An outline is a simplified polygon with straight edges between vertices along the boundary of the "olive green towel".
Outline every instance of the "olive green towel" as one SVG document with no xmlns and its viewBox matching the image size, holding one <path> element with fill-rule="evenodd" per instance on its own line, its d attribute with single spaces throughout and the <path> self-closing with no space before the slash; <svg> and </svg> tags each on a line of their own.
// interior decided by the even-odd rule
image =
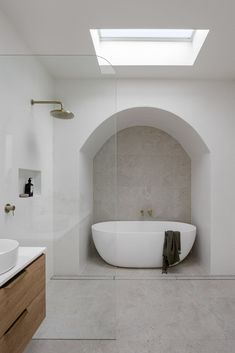
<svg viewBox="0 0 235 353">
<path fill-rule="evenodd" d="M 167 273 L 168 267 L 180 261 L 180 257 L 179 256 L 181 251 L 181 247 L 180 232 L 178 231 L 172 231 L 170 230 L 165 232 L 165 235 L 163 249 L 163 258 L 162 273 Z"/>
</svg>

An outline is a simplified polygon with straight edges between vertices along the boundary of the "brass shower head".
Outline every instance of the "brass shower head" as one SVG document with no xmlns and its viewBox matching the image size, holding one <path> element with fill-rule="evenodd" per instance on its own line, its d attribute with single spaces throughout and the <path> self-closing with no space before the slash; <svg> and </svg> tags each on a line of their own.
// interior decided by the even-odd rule
<svg viewBox="0 0 235 353">
<path fill-rule="evenodd" d="M 31 105 L 38 104 L 58 104 L 60 105 L 60 109 L 55 109 L 50 111 L 51 116 L 55 117 L 56 118 L 68 120 L 66 119 L 72 119 L 74 116 L 75 115 L 71 112 L 64 109 L 62 102 L 58 101 L 53 101 L 47 100 L 49 101 L 33 100 L 32 98 L 31 103 Z"/>
</svg>

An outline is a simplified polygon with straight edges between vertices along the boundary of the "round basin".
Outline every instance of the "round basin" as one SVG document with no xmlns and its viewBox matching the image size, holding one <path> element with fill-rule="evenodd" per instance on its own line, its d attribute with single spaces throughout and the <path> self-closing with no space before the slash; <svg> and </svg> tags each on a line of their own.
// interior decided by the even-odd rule
<svg viewBox="0 0 235 353">
<path fill-rule="evenodd" d="M 1 274 L 8 271 L 16 265 L 18 257 L 18 251 L 19 245 L 18 241 L 10 239 L 0 239 L 0 274 Z"/>
</svg>

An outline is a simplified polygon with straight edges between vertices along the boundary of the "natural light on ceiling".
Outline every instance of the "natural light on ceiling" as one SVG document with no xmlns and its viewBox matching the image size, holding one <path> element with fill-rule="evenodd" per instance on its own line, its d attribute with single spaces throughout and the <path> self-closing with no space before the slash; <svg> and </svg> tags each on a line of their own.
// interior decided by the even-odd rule
<svg viewBox="0 0 235 353">
<path fill-rule="evenodd" d="M 187 66 L 194 65 L 197 57 L 208 34 L 209 30 L 189 29 L 91 29 L 90 32 L 100 67 L 110 64 L 114 66 Z M 102 60 L 102 58 L 107 60 Z"/>
<path fill-rule="evenodd" d="M 129 41 L 135 40 L 139 40 L 143 41 L 148 40 L 159 40 L 170 41 L 174 40 L 181 41 L 192 41 L 194 30 L 192 29 L 101 29 L 97 32 L 99 32 L 100 40 L 131 40 Z"/>
</svg>

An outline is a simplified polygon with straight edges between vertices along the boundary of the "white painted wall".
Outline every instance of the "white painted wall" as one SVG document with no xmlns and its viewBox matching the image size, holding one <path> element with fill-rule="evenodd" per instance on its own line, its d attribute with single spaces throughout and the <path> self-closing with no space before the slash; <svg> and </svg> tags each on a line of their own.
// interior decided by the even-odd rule
<svg viewBox="0 0 235 353">
<path fill-rule="evenodd" d="M 76 275 L 82 272 L 86 265 L 91 251 L 91 228 L 93 212 L 93 160 L 86 155 L 75 148 L 73 152 L 75 158 L 73 166 L 73 171 L 74 175 L 64 177 L 64 173 L 67 172 L 67 162 L 71 160 L 69 155 L 72 151 L 68 152 L 66 159 L 63 153 L 63 143 L 64 139 L 60 140 L 60 135 L 59 140 L 55 139 L 58 143 L 55 147 L 55 155 L 61 156 L 56 161 L 54 165 L 56 169 L 54 176 L 55 181 L 55 185 L 61 184 L 54 194 L 54 209 L 57 215 L 54 219 L 54 275 Z M 74 177 L 77 178 L 76 184 L 72 183 L 74 181 Z M 71 187 L 77 188 L 72 191 Z M 77 182 L 80 186 L 80 188 L 77 187 Z M 57 127 L 60 125 L 55 123 Z M 61 172 L 60 168 L 64 169 Z M 70 139 L 68 136 L 68 143 Z"/>
<path fill-rule="evenodd" d="M 99 125 L 103 120 L 105 116 L 110 116 L 115 110 L 115 83 L 111 80 L 82 80 L 78 81 L 74 80 L 60 81 L 56 83 L 57 90 L 56 94 L 75 115 L 75 119 L 68 121 L 62 121 L 54 119 L 54 156 L 54 185 L 55 189 L 54 198 L 55 212 L 58 216 L 54 226 L 57 230 L 60 216 L 65 217 L 72 226 L 68 229 L 55 235 L 55 246 L 54 248 L 55 260 L 54 266 L 55 270 L 55 275 L 79 275 L 85 266 L 87 258 L 90 252 L 90 226 L 92 222 L 93 206 L 93 184 L 92 177 L 93 159 L 87 154 L 81 153 L 80 150 L 87 137 L 92 133 L 93 127 Z M 115 132 L 115 126 L 112 122 L 113 130 L 111 131 Z"/>
<path fill-rule="evenodd" d="M 81 186 L 79 189 L 79 251 L 79 268 L 81 272 L 86 265 L 87 261 L 92 249 L 91 232 L 91 228 L 93 217 L 93 159 L 84 153 L 79 151 L 79 185 Z"/>
<path fill-rule="evenodd" d="M 197 236 L 195 244 L 194 251 L 200 264 L 204 267 L 206 271 L 210 272 L 211 264 L 211 196 L 211 186 L 210 153 L 206 153 L 199 156 L 192 158 L 191 165 L 191 186 L 191 203 L 192 223 L 197 225 Z"/>
<path fill-rule="evenodd" d="M 30 104 L 30 98 L 52 98 L 54 86 L 52 81 L 34 57 L 0 57 L 0 88 L 1 106 L 0 145 L 1 156 L 0 181 L 0 194 L 1 204 L 0 221 L 1 237 L 13 238 L 19 240 L 20 245 L 33 246 L 48 246 L 47 263 L 47 271 L 49 278 L 53 272 L 53 190 L 53 123 L 48 111 L 48 107 L 35 106 L 33 109 Z M 27 199 L 19 198 L 19 193 L 23 191 L 18 189 L 18 178 L 19 168 L 36 170 L 41 171 L 41 194 Z M 12 203 L 16 205 L 15 215 L 5 214 L 3 208 L 6 203 Z"/>
<path fill-rule="evenodd" d="M 43 99 L 53 97 L 54 89 L 53 82 L 36 58 L 24 56 L 0 56 L 0 101 L 1 107 L 0 140 L 0 198 L 1 202 L 0 223 L 0 237 L 17 239 L 22 246 L 47 246 L 47 277 L 50 278 L 53 273 L 53 123 L 48 111 L 48 107 L 31 107 L 30 98 Z M 12 54 L 29 52 L 28 48 L 8 21 L 0 11 L 0 54 L 8 53 Z M 41 195 L 26 199 L 19 198 L 18 177 L 19 168 L 37 170 L 41 171 Z M 4 206 L 8 202 L 16 205 L 15 215 L 4 213 Z"/>
<path fill-rule="evenodd" d="M 234 185 L 235 176 L 234 153 L 235 141 L 233 136 L 235 129 L 234 115 L 235 109 L 235 86 L 233 82 L 213 81 L 170 81 L 142 80 L 119 80 L 117 87 L 117 107 L 116 107 L 110 80 L 78 81 L 60 80 L 56 83 L 57 93 L 75 113 L 77 117 L 66 129 L 61 129 L 60 125 L 55 124 L 55 154 L 63 156 L 61 165 L 54 164 L 56 179 L 56 192 L 62 192 L 69 200 L 79 188 L 78 170 L 79 166 L 77 158 L 79 149 L 87 139 L 101 123 L 115 112 L 115 108 L 119 111 L 135 107 L 156 107 L 174 113 L 197 131 L 210 150 L 210 166 L 207 159 L 196 160 L 193 168 L 198 170 L 192 194 L 198 196 L 197 201 L 195 197 L 193 216 L 196 222 L 200 220 L 199 229 L 206 233 L 211 219 L 211 242 L 209 242 L 210 234 L 205 234 L 204 242 L 200 243 L 204 250 L 200 255 L 204 257 L 203 263 L 207 266 L 211 265 L 211 274 L 235 274 L 235 260 L 233 255 L 235 247 L 235 238 L 234 234 L 235 220 L 232 213 L 235 208 Z M 209 195 L 205 200 L 211 203 L 211 211 L 202 218 L 202 208 L 205 195 Z M 181 130 L 182 140 L 188 139 L 186 144 L 190 145 L 190 135 L 185 137 L 185 131 Z M 204 185 L 203 176 L 211 175 L 211 184 L 207 181 Z M 64 169 L 63 175 L 59 172 L 62 164 Z M 61 139 L 68 141 L 61 146 Z M 77 194 L 76 198 L 79 205 L 79 198 Z M 202 194 L 199 198 L 198 189 Z M 68 186 L 66 180 L 71 180 Z M 180 136 L 180 129 L 177 134 Z"/>
</svg>

